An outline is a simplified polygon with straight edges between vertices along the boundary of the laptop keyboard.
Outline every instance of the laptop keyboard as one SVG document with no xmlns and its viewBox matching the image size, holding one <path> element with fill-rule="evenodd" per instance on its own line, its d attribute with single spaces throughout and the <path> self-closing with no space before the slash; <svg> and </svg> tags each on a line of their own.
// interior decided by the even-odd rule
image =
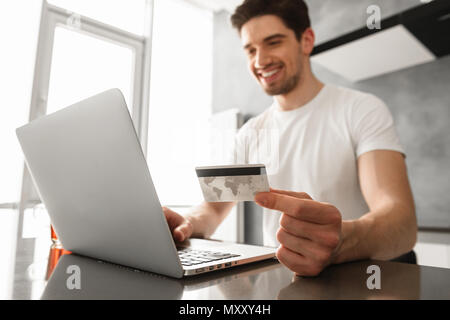
<svg viewBox="0 0 450 320">
<path fill-rule="evenodd" d="M 180 261 L 183 266 L 190 266 L 209 262 L 226 259 L 241 256 L 239 255 L 230 253 L 218 252 L 209 251 L 186 248 L 177 248 Z"/>
</svg>

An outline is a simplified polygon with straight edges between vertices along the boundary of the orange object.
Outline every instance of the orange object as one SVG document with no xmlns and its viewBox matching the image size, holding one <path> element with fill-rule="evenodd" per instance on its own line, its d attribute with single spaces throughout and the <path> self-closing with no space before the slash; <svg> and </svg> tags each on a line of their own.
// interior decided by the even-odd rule
<svg viewBox="0 0 450 320">
<path fill-rule="evenodd" d="M 49 279 L 61 256 L 62 256 L 66 254 L 71 254 L 71 252 L 64 249 L 61 244 L 52 226 L 51 227 L 51 235 L 52 245 L 50 248 L 49 258 L 48 261 L 46 279 L 47 280 Z"/>
<path fill-rule="evenodd" d="M 65 255 L 66 254 L 71 254 L 71 252 L 66 250 L 61 247 L 56 246 L 52 245 L 50 249 L 49 257 L 48 262 L 47 268 L 46 279 L 47 280 L 49 279 L 61 256 Z"/>
<path fill-rule="evenodd" d="M 51 240 L 55 242 L 56 240 L 57 242 L 58 238 L 54 230 L 52 225 L 50 225 L 51 231 Z"/>
</svg>

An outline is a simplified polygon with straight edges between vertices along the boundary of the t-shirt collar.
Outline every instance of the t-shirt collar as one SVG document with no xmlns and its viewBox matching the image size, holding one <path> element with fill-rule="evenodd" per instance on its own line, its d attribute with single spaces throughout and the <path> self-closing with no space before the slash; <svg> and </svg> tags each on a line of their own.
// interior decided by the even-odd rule
<svg viewBox="0 0 450 320">
<path fill-rule="evenodd" d="M 285 118 L 289 118 L 293 116 L 303 115 L 303 114 L 307 113 L 311 110 L 317 105 L 320 104 L 321 97 L 323 96 L 328 89 L 328 85 L 325 84 L 323 88 L 317 93 L 315 97 L 305 104 L 297 108 L 291 110 L 285 111 L 281 109 L 277 100 L 274 97 L 273 103 L 271 107 L 274 112 L 278 117 Z"/>
</svg>

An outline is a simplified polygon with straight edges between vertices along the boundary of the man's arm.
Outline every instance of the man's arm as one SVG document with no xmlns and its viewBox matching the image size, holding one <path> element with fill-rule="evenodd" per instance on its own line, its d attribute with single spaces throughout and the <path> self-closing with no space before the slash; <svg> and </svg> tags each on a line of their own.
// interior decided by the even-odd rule
<svg viewBox="0 0 450 320">
<path fill-rule="evenodd" d="M 236 202 L 204 202 L 199 205 L 192 208 L 189 213 L 183 216 L 173 211 L 166 207 L 163 207 L 163 211 L 166 217 L 170 229 L 175 240 L 181 242 L 190 237 L 205 238 L 209 238 L 214 232 L 219 225 L 227 216 Z"/>
<path fill-rule="evenodd" d="M 395 151 L 377 150 L 362 154 L 358 159 L 358 171 L 361 189 L 370 211 L 359 219 L 342 222 L 342 230 L 341 243 L 336 252 L 332 262 L 337 263 L 359 259 L 368 258 L 385 260 L 394 258 L 411 250 L 415 245 L 417 234 L 417 225 L 415 213 L 414 202 L 407 175 L 407 171 L 404 159 L 401 153 Z"/>
<path fill-rule="evenodd" d="M 234 202 L 202 202 L 201 204 L 193 208 L 185 217 L 192 223 L 193 227 L 193 231 L 192 236 L 199 238 L 209 238 L 214 232 L 220 224 L 226 217 L 236 203 Z"/>
<path fill-rule="evenodd" d="M 267 208 L 281 211 L 280 226 L 276 235 L 280 245 L 277 251 L 277 259 L 298 275 L 305 276 L 317 276 L 328 264 L 368 258 L 381 259 L 388 259 L 396 257 L 412 249 L 416 240 L 417 228 L 413 200 L 408 182 L 405 163 L 401 154 L 397 152 L 377 150 L 363 154 L 358 160 L 361 189 L 371 211 L 356 220 L 343 221 L 339 210 L 331 204 L 313 200 L 305 193 L 272 189 L 268 192 L 258 193 L 255 197 L 256 203 Z"/>
</svg>

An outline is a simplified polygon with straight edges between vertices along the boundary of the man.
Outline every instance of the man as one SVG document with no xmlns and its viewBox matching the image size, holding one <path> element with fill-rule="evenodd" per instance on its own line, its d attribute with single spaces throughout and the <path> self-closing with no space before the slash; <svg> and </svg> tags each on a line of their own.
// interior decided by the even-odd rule
<svg viewBox="0 0 450 320">
<path fill-rule="evenodd" d="M 278 148 L 275 161 L 268 160 L 269 182 L 276 189 L 256 195 L 255 202 L 264 208 L 264 245 L 278 246 L 277 255 L 278 260 L 299 276 L 316 276 L 329 264 L 368 258 L 389 260 L 410 251 L 416 242 L 417 228 L 413 198 L 410 190 L 402 148 L 399 143 L 391 115 L 385 104 L 373 95 L 321 83 L 312 73 L 309 58 L 314 46 L 315 35 L 310 25 L 306 4 L 301 0 L 246 0 L 231 17 L 233 26 L 238 30 L 247 58 L 250 71 L 267 94 L 274 96 L 274 104 L 260 115 L 248 121 L 237 134 L 237 147 L 248 156 L 246 163 L 258 163 L 255 146 L 268 142 L 263 136 L 248 140 L 246 133 L 252 130 L 276 130 Z M 189 237 L 209 237 L 224 218 L 235 203 L 208 203 L 204 202 L 184 217 L 164 207 L 168 223 L 176 240 L 182 241 Z"/>
</svg>

